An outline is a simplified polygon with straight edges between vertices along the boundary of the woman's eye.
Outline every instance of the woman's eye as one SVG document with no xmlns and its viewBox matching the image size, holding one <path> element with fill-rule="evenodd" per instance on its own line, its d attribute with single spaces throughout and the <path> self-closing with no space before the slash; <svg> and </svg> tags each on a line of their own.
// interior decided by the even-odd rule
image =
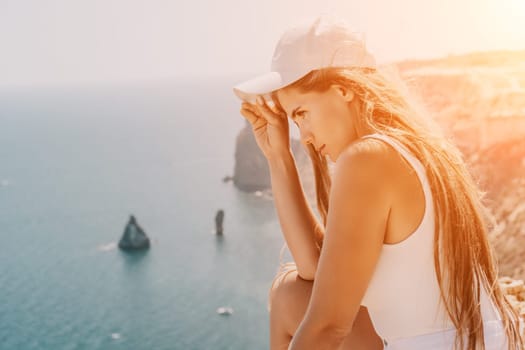
<svg viewBox="0 0 525 350">
<path fill-rule="evenodd" d="M 299 111 L 298 113 L 297 111 L 292 119 L 295 123 L 296 122 L 301 119 L 305 117 L 305 112 L 303 111 Z"/>
</svg>

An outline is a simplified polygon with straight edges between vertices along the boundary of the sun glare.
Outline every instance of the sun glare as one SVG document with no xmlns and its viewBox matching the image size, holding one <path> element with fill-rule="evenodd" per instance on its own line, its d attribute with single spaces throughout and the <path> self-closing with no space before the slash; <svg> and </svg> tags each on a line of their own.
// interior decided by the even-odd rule
<svg viewBox="0 0 525 350">
<path fill-rule="evenodd" d="M 502 8 L 503 15 L 507 18 L 507 20 L 511 21 L 516 24 L 514 29 L 524 34 L 525 34 L 525 25 L 522 24 L 525 20 L 525 0 L 505 0 L 501 1 L 496 1 L 497 6 Z"/>
<path fill-rule="evenodd" d="M 507 0 L 510 2 L 510 6 L 514 9 L 519 13 L 521 13 L 521 15 L 524 15 L 525 13 L 525 0 Z"/>
</svg>

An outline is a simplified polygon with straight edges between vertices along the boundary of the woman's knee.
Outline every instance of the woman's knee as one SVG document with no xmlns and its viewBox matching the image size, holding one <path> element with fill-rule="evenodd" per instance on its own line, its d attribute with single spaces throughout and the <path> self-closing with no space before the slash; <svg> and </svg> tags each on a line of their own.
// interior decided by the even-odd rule
<svg viewBox="0 0 525 350">
<path fill-rule="evenodd" d="M 269 304 L 270 318 L 273 322 L 277 322 L 283 325 L 289 334 L 293 335 L 304 316 L 310 299 L 313 282 L 304 280 L 299 277 L 296 271 L 287 271 L 286 273 L 280 274 L 275 278 L 270 289 Z"/>
<path fill-rule="evenodd" d="M 305 289 L 311 288 L 312 283 L 301 279 L 298 275 L 296 270 L 289 270 L 277 274 L 272 283 L 269 293 L 269 307 L 276 307 L 284 305 L 288 305 L 300 294 L 305 295 Z"/>
</svg>

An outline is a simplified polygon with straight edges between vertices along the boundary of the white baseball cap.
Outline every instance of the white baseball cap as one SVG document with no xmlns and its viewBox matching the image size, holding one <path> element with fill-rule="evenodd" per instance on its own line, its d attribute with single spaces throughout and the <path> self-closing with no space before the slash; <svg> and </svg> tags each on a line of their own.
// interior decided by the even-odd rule
<svg viewBox="0 0 525 350">
<path fill-rule="evenodd" d="M 351 67 L 376 68 L 376 63 L 374 58 L 366 49 L 363 36 L 353 30 L 345 23 L 330 15 L 322 15 L 313 22 L 293 27 L 287 30 L 278 42 L 273 55 L 270 72 L 236 85 L 233 89 L 235 94 L 242 100 L 253 102 L 257 95 L 264 95 L 284 87 L 298 80 L 313 70 L 329 67 Z"/>
</svg>

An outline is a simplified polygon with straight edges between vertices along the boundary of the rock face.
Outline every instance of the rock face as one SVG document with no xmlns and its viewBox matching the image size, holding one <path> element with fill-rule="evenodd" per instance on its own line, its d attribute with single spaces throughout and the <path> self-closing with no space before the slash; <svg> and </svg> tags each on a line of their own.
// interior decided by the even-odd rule
<svg viewBox="0 0 525 350">
<path fill-rule="evenodd" d="M 497 224 L 492 229 L 489 237 L 494 248 L 499 267 L 500 274 L 519 279 L 525 278 L 525 265 L 523 259 L 525 252 L 525 205 L 524 201 L 525 195 L 525 132 L 521 140 L 512 140 L 495 144 L 487 148 L 470 154 L 466 154 L 473 173 L 484 191 L 486 191 L 485 200 Z"/>
<path fill-rule="evenodd" d="M 118 245 L 120 249 L 127 250 L 137 250 L 148 249 L 150 246 L 150 241 L 149 239 L 143 230 L 138 224 L 134 216 L 131 214 L 129 220 L 126 226 L 122 237 Z"/>
<path fill-rule="evenodd" d="M 218 235 L 222 235 L 223 233 L 223 226 L 224 212 L 221 208 L 220 210 L 218 210 L 215 218 L 216 230 L 216 234 Z"/>
<path fill-rule="evenodd" d="M 414 90 L 415 95 L 421 97 L 427 110 L 443 127 L 447 133 L 461 149 L 469 152 L 483 149 L 499 142 L 522 139 L 525 133 L 525 51 L 493 51 L 495 52 L 474 53 L 431 60 L 401 62 L 397 65 L 402 76 Z"/>
<path fill-rule="evenodd" d="M 525 325 L 525 289 L 523 280 L 515 280 L 509 277 L 506 276 L 499 278 L 499 284 L 502 290 L 505 297 L 517 312 L 520 318 L 521 324 L 520 330 L 523 336 L 525 336 L 525 327 L 522 326 Z"/>
<path fill-rule="evenodd" d="M 235 186 L 239 189 L 246 192 L 251 192 L 260 191 L 271 187 L 269 168 L 266 159 L 260 150 L 257 144 L 250 125 L 247 121 L 245 126 L 237 136 L 235 154 L 235 161 L 233 181 Z"/>
<path fill-rule="evenodd" d="M 525 265 L 522 260 L 525 253 L 525 171 L 525 51 L 494 51 L 496 52 L 475 53 L 432 60 L 402 62 L 397 65 L 403 79 L 408 81 L 413 93 L 420 98 L 427 111 L 441 126 L 449 138 L 459 147 L 470 169 L 481 189 L 486 193 L 484 202 L 492 213 L 496 222 L 489 235 L 490 242 L 494 248 L 501 275 L 521 280 L 525 279 Z"/>
</svg>

